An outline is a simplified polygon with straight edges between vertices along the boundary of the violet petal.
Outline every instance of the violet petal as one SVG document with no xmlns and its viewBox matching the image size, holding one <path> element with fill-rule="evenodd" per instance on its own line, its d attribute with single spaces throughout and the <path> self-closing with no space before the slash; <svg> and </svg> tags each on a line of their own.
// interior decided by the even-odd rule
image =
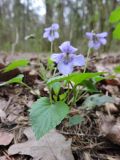
<svg viewBox="0 0 120 160">
<path fill-rule="evenodd" d="M 85 59 L 83 55 L 74 55 L 73 60 L 73 65 L 76 66 L 81 66 L 85 65 Z"/>
</svg>

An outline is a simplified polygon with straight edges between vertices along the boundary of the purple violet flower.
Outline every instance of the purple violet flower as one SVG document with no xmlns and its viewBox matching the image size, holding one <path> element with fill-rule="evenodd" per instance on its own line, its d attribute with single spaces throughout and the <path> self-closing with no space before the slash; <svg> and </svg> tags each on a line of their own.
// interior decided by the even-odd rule
<svg viewBox="0 0 120 160">
<path fill-rule="evenodd" d="M 98 49 L 99 49 L 101 45 L 105 45 L 107 42 L 106 38 L 108 34 L 107 32 L 97 33 L 97 34 L 93 32 L 86 32 L 86 36 L 89 40 L 88 46 L 89 48 L 93 48 L 97 50 Z"/>
<path fill-rule="evenodd" d="M 81 66 L 85 65 L 85 59 L 83 55 L 77 55 L 73 54 L 77 51 L 77 48 L 75 48 L 72 46 L 71 45 L 69 41 L 65 41 L 67 42 L 62 43 L 59 47 L 62 52 L 63 53 L 57 54 L 52 54 L 51 56 L 51 60 L 52 60 L 57 63 L 57 67 L 59 71 L 61 74 L 66 75 L 72 73 L 73 71 L 74 66 Z"/>
<path fill-rule="evenodd" d="M 59 34 L 57 30 L 59 29 L 59 24 L 55 23 L 53 24 L 49 27 L 44 29 L 44 31 L 43 38 L 47 38 L 49 42 L 50 41 L 51 42 L 58 38 L 59 38 Z"/>
</svg>

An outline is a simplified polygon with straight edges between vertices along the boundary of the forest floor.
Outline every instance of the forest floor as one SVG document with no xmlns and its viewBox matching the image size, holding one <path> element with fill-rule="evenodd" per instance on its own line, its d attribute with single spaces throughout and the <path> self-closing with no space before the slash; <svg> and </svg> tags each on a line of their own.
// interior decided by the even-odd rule
<svg viewBox="0 0 120 160">
<path fill-rule="evenodd" d="M 80 124 L 71 127 L 67 125 L 65 119 L 56 129 L 49 133 L 47 137 L 43 138 L 42 140 L 36 141 L 31 130 L 29 120 L 29 110 L 32 104 L 37 98 L 37 97 L 25 87 L 21 86 L 17 84 L 12 85 L 8 85 L 0 88 L 0 160 L 58 160 L 120 160 L 120 118 L 119 120 L 120 112 L 120 76 L 119 73 L 115 79 L 104 80 L 99 83 L 98 88 L 105 95 L 109 95 L 115 98 L 115 103 L 107 103 L 104 105 L 93 109 L 84 113 L 85 117 L 85 121 Z M 42 96 L 48 96 L 48 93 L 44 83 L 39 75 L 39 68 L 40 66 L 38 62 L 39 60 L 44 65 L 46 65 L 46 57 L 40 55 L 39 57 L 35 54 L 25 53 L 23 54 L 9 55 L 0 54 L 0 70 L 3 68 L 13 60 L 20 59 L 28 59 L 30 62 L 28 66 L 24 68 L 20 69 L 15 69 L 12 71 L 5 73 L 0 72 L 0 82 L 6 81 L 20 74 L 24 74 L 24 82 L 33 88 L 37 92 Z M 108 55 L 103 55 L 98 59 L 92 56 L 92 60 L 89 64 L 88 70 L 92 72 L 97 71 L 107 71 L 112 73 L 114 67 L 120 64 L 120 54 L 112 54 Z M 78 108 L 72 108 L 71 114 L 74 115 L 78 112 Z M 103 130 L 105 133 L 101 134 Z M 89 96 L 90 94 L 86 95 Z"/>
</svg>

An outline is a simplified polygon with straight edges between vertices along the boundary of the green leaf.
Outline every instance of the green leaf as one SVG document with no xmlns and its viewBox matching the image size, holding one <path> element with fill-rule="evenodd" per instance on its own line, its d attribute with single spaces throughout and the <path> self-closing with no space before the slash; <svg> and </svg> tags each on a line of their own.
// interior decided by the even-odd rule
<svg viewBox="0 0 120 160">
<path fill-rule="evenodd" d="M 98 94 L 94 94 L 96 95 L 92 95 L 86 98 L 87 99 L 83 102 L 82 107 L 83 108 L 87 109 L 88 110 L 94 109 L 96 106 L 100 107 L 101 106 L 108 102 L 113 103 L 114 103 L 114 99 L 112 97 L 104 95 L 102 96 Z"/>
<path fill-rule="evenodd" d="M 110 23 L 114 23 L 119 21 L 120 19 L 120 7 L 117 8 L 113 11 L 112 11 L 109 19 Z"/>
<path fill-rule="evenodd" d="M 55 94 L 58 95 L 59 92 L 61 87 L 61 83 L 60 82 L 57 82 L 53 83 L 51 87 L 52 87 Z"/>
<path fill-rule="evenodd" d="M 6 72 L 16 69 L 14 68 L 23 67 L 27 66 L 29 61 L 27 60 L 21 59 L 23 60 L 16 60 L 11 63 L 3 69 L 3 72 Z"/>
<path fill-rule="evenodd" d="M 87 80 L 97 76 L 103 74 L 103 72 L 97 72 L 95 73 L 78 73 L 75 75 L 71 76 L 70 80 L 74 82 L 76 85 L 79 84 L 85 80 Z"/>
<path fill-rule="evenodd" d="M 50 85 L 54 84 L 52 83 L 63 81 L 63 80 L 70 81 L 74 82 L 76 85 L 79 84 L 85 80 L 95 77 L 99 75 L 103 74 L 103 72 L 89 73 L 80 73 L 76 72 L 69 75 L 65 76 L 60 76 L 54 77 L 48 80 L 47 84 Z"/>
<path fill-rule="evenodd" d="M 64 93 L 60 95 L 59 96 L 60 100 L 63 101 L 66 99 L 67 93 L 66 91 L 65 93 Z"/>
<path fill-rule="evenodd" d="M 62 80 L 67 80 L 68 78 L 68 76 L 66 76 L 62 75 L 62 76 L 53 77 L 48 80 L 47 84 L 50 86 L 57 82 L 64 81 Z"/>
<path fill-rule="evenodd" d="M 114 31 L 113 32 L 113 38 L 118 39 L 120 40 L 120 23 L 118 24 L 117 24 Z"/>
<path fill-rule="evenodd" d="M 47 71 L 44 65 L 42 64 L 44 63 L 40 63 L 39 74 L 40 78 L 44 81 L 48 80 L 47 79 Z"/>
<path fill-rule="evenodd" d="M 53 104 L 52 105 L 47 97 L 43 97 L 39 99 L 34 103 L 33 102 L 32 108 L 30 110 L 30 118 L 33 130 L 35 133 L 37 139 L 41 138 L 43 136 L 47 133 L 52 129 L 56 127 L 66 116 L 69 112 L 69 107 L 63 102 L 59 101 Z"/>
<path fill-rule="evenodd" d="M 84 118 L 79 115 L 75 115 L 71 117 L 69 117 L 69 126 L 78 125 L 76 124 L 81 124 L 84 120 Z"/>
<path fill-rule="evenodd" d="M 110 75 L 106 76 L 102 77 L 104 76 L 97 76 L 92 79 L 93 80 L 95 84 L 103 80 L 110 79 L 112 79 L 116 77 L 113 75 Z"/>
<path fill-rule="evenodd" d="M 24 76 L 25 75 L 22 74 L 18 75 L 18 76 L 11 79 L 7 81 L 0 84 L 0 86 L 3 86 L 9 84 L 18 83 L 22 83 L 22 81 Z"/>
<path fill-rule="evenodd" d="M 101 76 L 97 76 L 91 79 L 96 83 L 97 83 L 107 78 L 102 76 Z"/>
<path fill-rule="evenodd" d="M 116 73 L 120 73 L 120 64 L 118 67 L 117 65 L 114 69 L 114 70 Z"/>
<path fill-rule="evenodd" d="M 47 67 L 49 70 L 53 70 L 54 68 L 54 63 L 49 57 L 48 60 Z"/>
<path fill-rule="evenodd" d="M 95 84 L 92 80 L 86 80 L 82 82 L 82 84 L 86 89 L 87 91 L 91 93 L 98 92 L 98 91 Z"/>
</svg>

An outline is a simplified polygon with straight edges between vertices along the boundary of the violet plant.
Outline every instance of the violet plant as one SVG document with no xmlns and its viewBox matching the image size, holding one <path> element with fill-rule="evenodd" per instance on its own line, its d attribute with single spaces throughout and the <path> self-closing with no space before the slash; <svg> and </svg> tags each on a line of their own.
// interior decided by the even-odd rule
<svg viewBox="0 0 120 160">
<path fill-rule="evenodd" d="M 51 45 L 50 53 L 51 53 L 52 55 L 53 51 L 54 40 L 59 38 L 59 31 L 58 33 L 59 28 L 59 24 L 55 23 L 54 22 L 51 26 L 44 29 L 43 38 L 47 39 L 50 43 Z M 54 65 L 53 60 L 52 62 L 50 58 L 49 57 L 47 62 L 47 66 L 46 70 L 42 64 L 40 64 L 40 70 L 39 74 L 41 78 L 45 81 L 49 78 L 50 78 L 47 73 L 50 71 L 54 70 Z"/>
<path fill-rule="evenodd" d="M 53 44 L 54 40 L 59 38 L 59 32 L 58 34 L 59 24 L 55 23 L 54 23 L 49 27 L 44 29 L 44 31 L 43 38 L 47 38 L 49 42 L 50 40 L 51 44 L 51 54 L 53 51 Z"/>
<path fill-rule="evenodd" d="M 65 41 L 67 42 L 63 42 L 59 47 L 62 53 L 56 54 L 52 54 L 51 56 L 51 60 L 52 60 L 57 63 L 57 67 L 60 73 L 64 75 L 67 75 L 73 72 L 74 66 L 84 66 L 85 64 L 85 59 L 83 55 L 75 55 L 75 53 L 77 50 L 77 48 L 75 48 L 71 45 L 69 41 Z"/>
<path fill-rule="evenodd" d="M 101 46 L 106 44 L 107 42 L 106 38 L 108 35 L 108 33 L 107 32 L 97 33 L 96 33 L 92 31 L 93 32 L 86 32 L 86 36 L 89 40 L 88 45 L 88 49 L 86 63 L 84 70 L 85 73 L 87 67 L 90 54 L 92 48 L 93 49 L 98 50 Z"/>
<path fill-rule="evenodd" d="M 100 48 L 101 46 L 106 44 L 107 42 L 106 38 L 108 35 L 108 33 L 106 32 L 98 33 L 90 32 L 86 32 L 86 36 L 89 40 L 88 45 L 89 48 L 94 48 L 96 50 Z"/>
<path fill-rule="evenodd" d="M 56 69 L 53 70 L 58 70 L 57 74 L 59 74 L 58 76 L 54 76 L 53 77 L 54 73 L 51 78 L 47 80 L 46 84 L 49 90 L 49 96 L 47 97 L 41 97 L 35 102 L 33 104 L 30 110 L 30 119 L 33 130 L 35 133 L 37 139 L 41 138 L 44 134 L 48 133 L 51 129 L 55 128 L 58 124 L 60 124 L 62 120 L 68 116 L 70 111 L 72 107 L 77 107 L 76 103 L 86 94 L 88 90 L 86 89 L 90 89 L 86 82 L 88 82 L 92 81 L 92 84 L 94 88 L 96 84 L 96 83 L 103 79 L 102 74 L 104 73 L 98 72 L 91 73 L 86 72 L 89 57 L 91 48 L 96 49 L 94 50 L 101 48 L 99 47 L 106 44 L 106 42 L 107 32 L 99 33 L 97 34 L 92 32 L 88 32 L 87 31 L 86 36 L 89 40 L 88 45 L 89 49 L 88 50 L 87 59 L 81 54 L 75 54 L 75 53 L 78 49 L 72 46 L 69 40 L 62 43 L 59 47 L 61 53 L 53 53 L 53 43 L 55 39 L 59 38 L 59 35 L 57 31 L 59 29 L 59 25 L 55 23 L 56 24 L 52 24 L 49 28 L 46 28 L 44 34 L 43 33 L 43 38 L 47 38 L 51 43 L 51 54 L 50 58 L 55 64 L 56 62 Z M 76 71 L 78 72 L 74 72 L 74 67 L 77 67 L 75 66 L 81 67 L 82 72 Z"/>
</svg>

